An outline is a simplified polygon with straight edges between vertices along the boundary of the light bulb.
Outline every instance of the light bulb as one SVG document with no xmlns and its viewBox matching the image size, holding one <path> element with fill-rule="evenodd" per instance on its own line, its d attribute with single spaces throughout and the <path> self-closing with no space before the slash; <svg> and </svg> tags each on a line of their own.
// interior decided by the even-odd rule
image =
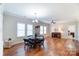
<svg viewBox="0 0 79 59">
<path fill-rule="evenodd" d="M 35 22 L 38 23 L 38 20 L 36 18 Z"/>
</svg>

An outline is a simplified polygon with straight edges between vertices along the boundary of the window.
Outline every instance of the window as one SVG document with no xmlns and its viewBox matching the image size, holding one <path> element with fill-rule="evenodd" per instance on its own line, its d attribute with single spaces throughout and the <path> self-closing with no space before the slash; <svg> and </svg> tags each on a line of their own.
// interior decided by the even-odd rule
<svg viewBox="0 0 79 59">
<path fill-rule="evenodd" d="M 25 24 L 23 23 L 17 23 L 17 37 L 25 36 Z"/>
<path fill-rule="evenodd" d="M 47 29 L 45 25 L 44 28 L 44 34 L 46 34 Z"/>
<path fill-rule="evenodd" d="M 43 34 L 43 26 L 40 26 L 40 34 Z"/>
<path fill-rule="evenodd" d="M 32 35 L 33 35 L 33 26 L 31 24 L 27 24 L 27 36 Z"/>
<path fill-rule="evenodd" d="M 40 34 L 46 34 L 47 29 L 46 26 L 40 26 Z"/>
</svg>

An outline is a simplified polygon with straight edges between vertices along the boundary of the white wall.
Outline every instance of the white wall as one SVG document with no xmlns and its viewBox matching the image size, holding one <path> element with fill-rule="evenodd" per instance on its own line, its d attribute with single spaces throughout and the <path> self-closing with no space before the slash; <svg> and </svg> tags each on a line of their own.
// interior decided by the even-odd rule
<svg viewBox="0 0 79 59">
<path fill-rule="evenodd" d="M 29 19 L 17 16 L 13 15 L 9 14 L 11 15 L 7 14 L 4 14 L 3 25 L 4 23 L 3 30 L 3 38 L 5 42 L 6 40 L 7 42 L 8 38 L 12 38 L 12 41 L 15 43 L 13 44 L 18 43 L 22 42 L 24 37 L 17 37 L 17 22 L 19 22 L 27 24 L 33 24 L 31 19 Z M 48 28 L 48 24 L 47 24 L 40 22 L 39 25 L 46 25 Z M 27 35 L 28 34 L 25 34 L 25 38 Z M 48 31 L 50 30 L 47 30 L 48 34 L 49 32 Z M 26 29 L 24 30 L 26 31 Z M 26 33 L 27 33 L 28 32 L 26 32 Z"/>
<path fill-rule="evenodd" d="M 2 34 L 3 30 L 3 17 L 2 10 L 3 12 L 3 7 L 0 3 L 0 56 L 3 55 L 3 32 Z"/>
<path fill-rule="evenodd" d="M 65 38 L 69 37 L 68 36 L 68 30 L 71 30 L 71 32 L 75 32 L 75 39 L 77 39 L 78 41 L 79 37 L 78 34 L 79 36 L 79 24 L 78 26 L 79 22 L 77 21 L 69 21 L 71 22 L 58 23 L 53 25 L 52 23 L 50 26 L 50 30 L 51 28 L 50 33 L 50 35 L 53 30 L 53 27 L 58 28 L 59 28 L 63 29 L 58 31 L 62 33 L 62 37 Z"/>
</svg>

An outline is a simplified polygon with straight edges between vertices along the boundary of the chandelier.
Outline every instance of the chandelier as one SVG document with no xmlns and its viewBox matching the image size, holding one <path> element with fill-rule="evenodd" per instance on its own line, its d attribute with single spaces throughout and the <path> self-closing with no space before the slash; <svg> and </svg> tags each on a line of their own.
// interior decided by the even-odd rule
<svg viewBox="0 0 79 59">
<path fill-rule="evenodd" d="M 31 22 L 35 23 L 38 23 L 37 13 L 34 13 L 35 17 L 35 19 Z"/>
</svg>

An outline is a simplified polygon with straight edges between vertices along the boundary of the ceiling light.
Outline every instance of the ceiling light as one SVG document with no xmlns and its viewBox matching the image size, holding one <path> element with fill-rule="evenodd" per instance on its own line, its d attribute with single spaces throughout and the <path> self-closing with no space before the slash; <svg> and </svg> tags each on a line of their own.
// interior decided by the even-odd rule
<svg viewBox="0 0 79 59">
<path fill-rule="evenodd" d="M 56 24 L 56 22 L 52 20 L 51 23 Z"/>
<path fill-rule="evenodd" d="M 31 22 L 35 23 L 38 23 L 37 13 L 33 13 L 35 14 L 35 18 L 37 18 Z"/>
</svg>

